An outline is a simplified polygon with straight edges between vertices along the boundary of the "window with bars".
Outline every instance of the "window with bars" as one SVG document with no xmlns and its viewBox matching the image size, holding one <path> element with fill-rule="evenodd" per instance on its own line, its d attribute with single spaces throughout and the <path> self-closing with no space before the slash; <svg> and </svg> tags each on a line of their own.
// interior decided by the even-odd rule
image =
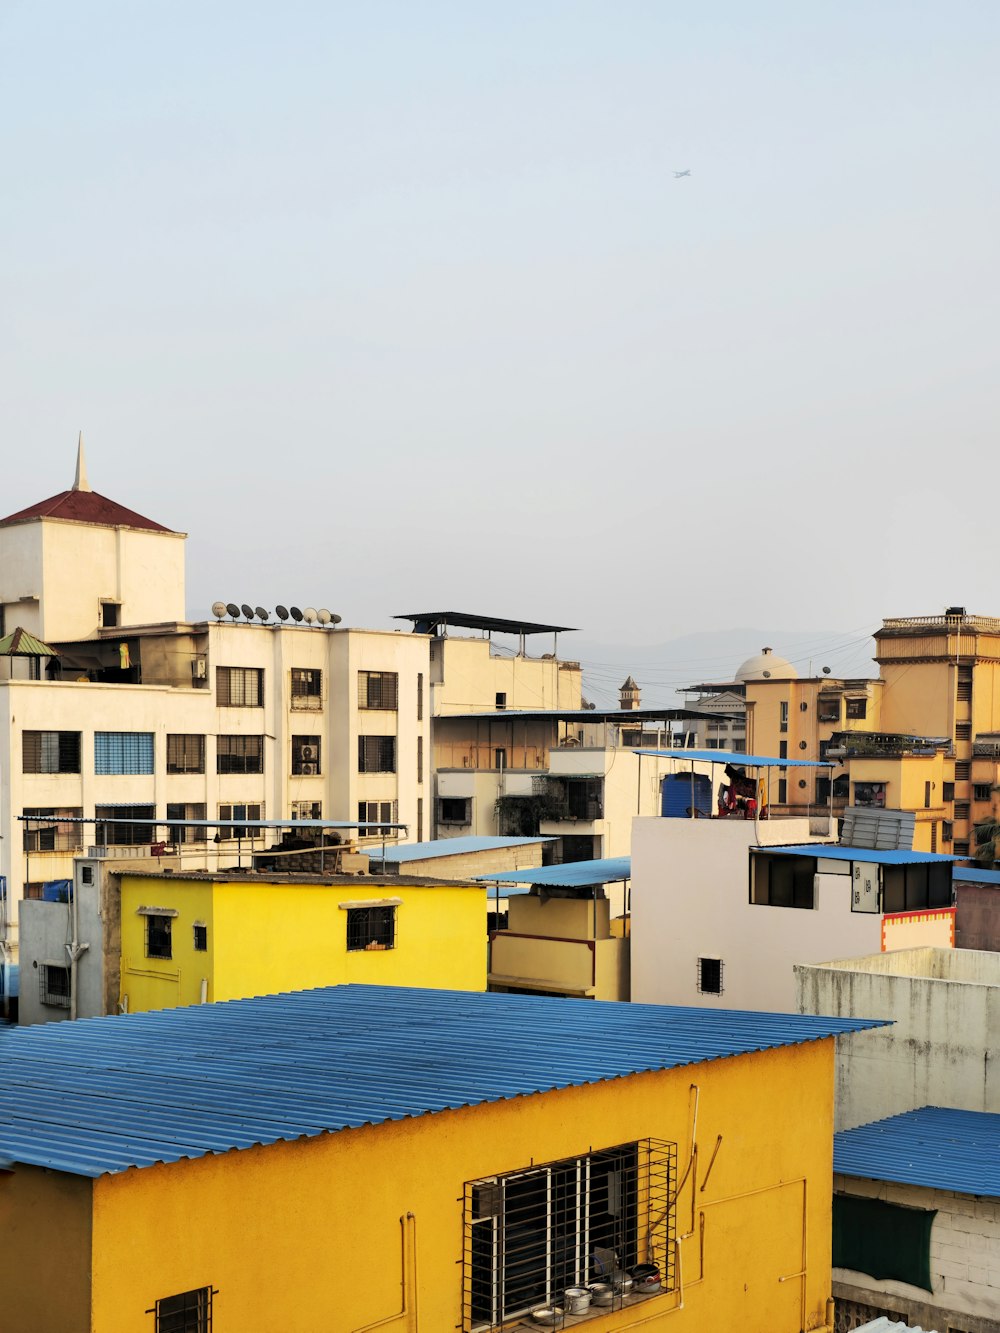
<svg viewBox="0 0 1000 1333">
<path fill-rule="evenodd" d="M 207 819 L 207 808 L 205 803 L 168 803 L 166 809 L 168 821 L 201 820 Z M 196 828 L 177 826 L 169 829 L 169 840 L 176 844 L 193 843 L 202 843 L 208 841 L 208 830 L 204 828 Z"/>
<path fill-rule="evenodd" d="M 107 804 L 95 806 L 96 828 L 96 843 L 103 846 L 136 846 L 149 844 L 153 841 L 155 808 L 152 804 Z"/>
<path fill-rule="evenodd" d="M 228 667 L 216 667 L 216 700 L 219 707 L 262 707 L 264 702 L 264 668 Z"/>
<path fill-rule="evenodd" d="M 24 773 L 39 774 L 72 773 L 77 774 L 81 773 L 81 733 L 73 731 L 24 731 L 22 735 L 22 769 Z"/>
<path fill-rule="evenodd" d="M 321 761 L 320 737 L 311 735 L 292 735 L 292 774 L 298 776 L 317 775 L 321 773 Z"/>
<path fill-rule="evenodd" d="M 322 805 L 321 801 L 299 800 L 291 802 L 291 819 L 296 820 L 318 820 L 322 818 Z"/>
<path fill-rule="evenodd" d="M 358 806 L 358 823 L 373 826 L 361 831 L 362 836 L 385 835 L 395 831 L 389 826 L 398 822 L 396 801 L 361 801 Z"/>
<path fill-rule="evenodd" d="M 41 963 L 38 968 L 39 978 L 39 998 L 41 1004 L 48 1007 L 69 1008 L 71 999 L 71 975 L 69 966 L 53 963 Z"/>
<path fill-rule="evenodd" d="M 207 941 L 207 925 L 202 923 L 195 923 L 193 927 L 193 945 L 194 951 L 207 951 L 208 946 Z"/>
<path fill-rule="evenodd" d="M 291 686 L 290 690 L 291 706 L 293 710 L 322 710 L 322 671 L 318 669 L 291 668 Z"/>
<path fill-rule="evenodd" d="M 150 958 L 167 959 L 172 959 L 172 917 L 165 915 L 154 915 L 150 914 L 145 916 L 145 938 L 146 956 Z"/>
<path fill-rule="evenodd" d="M 23 829 L 23 850 L 27 853 L 80 851 L 84 845 L 84 828 L 82 824 L 53 822 L 33 826 L 27 823 Z M 26 818 L 67 819 L 82 818 L 83 808 L 32 807 L 23 809 L 22 813 Z"/>
<path fill-rule="evenodd" d="M 417 736 L 417 775 L 416 779 L 418 784 L 422 784 L 424 780 L 423 755 L 423 736 Z"/>
<path fill-rule="evenodd" d="M 723 963 L 720 958 L 698 958 L 697 988 L 700 993 L 719 995 L 723 994 Z"/>
<path fill-rule="evenodd" d="M 212 1298 L 217 1291 L 209 1287 L 203 1287 L 157 1300 L 155 1306 L 147 1312 L 155 1315 L 155 1333 L 212 1333 Z"/>
<path fill-rule="evenodd" d="M 841 718 L 841 701 L 839 696 L 820 695 L 817 704 L 817 718 L 818 722 L 837 723 Z"/>
<path fill-rule="evenodd" d="M 358 736 L 358 771 L 365 773 L 396 773 L 396 736 Z"/>
<path fill-rule="evenodd" d="M 418 673 L 417 678 L 417 721 L 422 720 L 424 715 L 424 677 L 423 673 Z"/>
<path fill-rule="evenodd" d="M 384 951 L 394 949 L 396 940 L 396 906 L 371 906 L 347 909 L 347 951 Z"/>
<path fill-rule="evenodd" d="M 974 798 L 978 801 L 990 801 L 992 789 L 991 784 L 987 783 L 985 784 L 979 783 L 974 785 Z"/>
<path fill-rule="evenodd" d="M 789 704 L 787 700 L 780 703 L 779 724 L 779 732 L 788 732 L 789 716 Z"/>
<path fill-rule="evenodd" d="M 205 771 L 205 736 L 197 734 L 167 734 L 167 753 L 166 770 L 168 774 L 196 773 L 202 775 Z"/>
<path fill-rule="evenodd" d="M 360 709 L 396 710 L 398 697 L 398 673 L 392 672 L 358 671 L 358 705 Z"/>
<path fill-rule="evenodd" d="M 94 762 L 96 775 L 150 775 L 154 773 L 154 734 L 149 732 L 109 732 L 97 731 L 94 737 Z"/>
<path fill-rule="evenodd" d="M 867 715 L 867 697 L 859 698 L 847 698 L 845 714 L 847 720 L 858 720 L 865 719 Z"/>
<path fill-rule="evenodd" d="M 262 821 L 265 817 L 265 805 L 261 802 L 252 803 L 221 803 L 218 808 L 218 820 L 223 821 Z M 225 827 L 218 830 L 219 841 L 234 840 L 260 836 L 260 830 L 244 828 L 238 822 L 232 827 Z"/>
<path fill-rule="evenodd" d="M 217 736 L 216 760 L 217 774 L 239 774 L 264 773 L 264 736 Z"/>
<path fill-rule="evenodd" d="M 464 1184 L 463 1330 L 496 1330 L 512 1319 L 542 1305 L 560 1304 L 564 1289 L 597 1280 L 607 1281 L 635 1266 L 641 1257 L 657 1264 L 664 1292 L 675 1290 L 676 1208 L 674 1198 L 677 1165 L 677 1145 L 657 1140 L 641 1140 Z M 622 1308 L 621 1292 L 613 1294 L 613 1308 Z"/>
</svg>

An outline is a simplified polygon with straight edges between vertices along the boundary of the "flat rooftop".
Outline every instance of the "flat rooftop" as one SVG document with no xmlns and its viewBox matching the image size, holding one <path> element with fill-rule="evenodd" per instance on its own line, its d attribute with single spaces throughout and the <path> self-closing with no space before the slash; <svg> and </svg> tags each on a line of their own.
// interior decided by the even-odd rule
<svg viewBox="0 0 1000 1333">
<path fill-rule="evenodd" d="M 857 974 L 881 975 L 905 978 L 977 985 L 1000 986 L 1000 952 L 954 948 L 919 947 L 885 952 L 848 959 L 798 966 Z"/>
</svg>

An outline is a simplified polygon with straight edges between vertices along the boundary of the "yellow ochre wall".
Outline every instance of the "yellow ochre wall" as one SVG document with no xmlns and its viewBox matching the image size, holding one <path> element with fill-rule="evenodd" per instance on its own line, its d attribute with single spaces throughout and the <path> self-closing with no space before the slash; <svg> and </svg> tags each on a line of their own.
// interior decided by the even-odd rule
<svg viewBox="0 0 1000 1333">
<path fill-rule="evenodd" d="M 486 889 L 475 885 L 410 885 L 360 878 L 344 883 L 270 883 L 254 877 L 238 882 L 122 876 L 122 994 L 128 996 L 128 1011 L 135 1012 L 199 1003 L 202 977 L 207 979 L 207 1000 L 224 1000 L 349 982 L 478 991 L 486 990 Z M 347 912 L 340 903 L 401 900 L 396 912 L 396 946 L 384 951 L 348 951 L 346 947 Z M 145 958 L 145 920 L 135 911 L 141 904 L 174 907 L 179 913 L 172 926 L 172 959 Z M 193 922 L 198 920 L 208 924 L 208 952 L 193 949 Z"/>
<path fill-rule="evenodd" d="M 383 1320 L 385 1333 L 439 1333 L 462 1326 L 463 1183 L 495 1174 L 652 1136 L 677 1142 L 681 1176 L 690 1160 L 694 1113 L 698 1154 L 678 1202 L 684 1309 L 677 1291 L 586 1321 L 587 1333 L 616 1333 L 637 1326 L 688 1333 L 740 1329 L 787 1333 L 823 1327 L 830 1284 L 834 1041 L 827 1040 L 327 1135 L 102 1177 L 94 1185 L 93 1333 L 149 1333 L 148 1310 L 158 1298 L 206 1285 L 215 1287 L 213 1333 L 275 1328 L 285 1333 L 350 1332 Z"/>
</svg>

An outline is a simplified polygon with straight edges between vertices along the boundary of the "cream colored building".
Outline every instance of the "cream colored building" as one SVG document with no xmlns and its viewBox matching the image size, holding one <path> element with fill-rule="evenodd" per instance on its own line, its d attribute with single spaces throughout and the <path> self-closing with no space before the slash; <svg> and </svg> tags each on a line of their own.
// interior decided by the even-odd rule
<svg viewBox="0 0 1000 1333">
<path fill-rule="evenodd" d="M 16 905 L 24 891 L 35 896 L 44 881 L 71 877 L 73 855 L 90 846 L 124 846 L 130 855 L 166 837 L 153 820 L 325 818 L 384 826 L 401 822 L 418 842 L 430 829 L 429 640 L 423 635 L 256 621 L 184 622 L 183 537 L 87 489 L 81 454 L 75 488 L 0 521 L 0 602 L 7 631 L 22 623 L 58 651 L 57 659 L 12 660 L 0 689 L 0 872 L 7 880 L 6 927 L 0 938 L 16 948 Z M 236 861 L 232 833 L 188 829 L 181 851 L 185 868 L 212 868 Z M 18 816 L 32 814 L 64 822 L 24 827 Z M 84 826 L 69 821 L 82 816 L 100 822 Z"/>
</svg>

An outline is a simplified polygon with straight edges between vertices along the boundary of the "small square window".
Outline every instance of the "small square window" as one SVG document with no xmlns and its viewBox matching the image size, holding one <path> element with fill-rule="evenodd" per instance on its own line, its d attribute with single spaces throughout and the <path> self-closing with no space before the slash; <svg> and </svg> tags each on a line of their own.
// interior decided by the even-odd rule
<svg viewBox="0 0 1000 1333">
<path fill-rule="evenodd" d="M 347 951 L 381 951 L 393 949 L 395 945 L 395 906 L 373 906 L 373 907 L 349 909 L 347 913 Z"/>
<path fill-rule="evenodd" d="M 171 917 L 163 915 L 146 915 L 146 956 L 151 958 L 172 959 Z"/>
<path fill-rule="evenodd" d="M 723 963 L 721 959 L 715 958 L 699 958 L 698 963 L 698 991 L 702 993 L 719 995 L 723 993 L 722 977 L 723 973 Z"/>
<path fill-rule="evenodd" d="M 207 951 L 207 925 L 203 924 L 195 924 L 193 928 L 193 946 L 195 951 Z"/>
<path fill-rule="evenodd" d="M 70 1008 L 71 988 L 70 968 L 58 964 L 44 963 L 39 965 L 40 1002 L 43 1006 L 66 1008 Z"/>
<path fill-rule="evenodd" d="M 204 1287 L 157 1300 L 153 1309 L 146 1312 L 155 1314 L 155 1333 L 210 1333 L 212 1326 L 212 1296 L 216 1294 L 212 1288 Z"/>
</svg>

